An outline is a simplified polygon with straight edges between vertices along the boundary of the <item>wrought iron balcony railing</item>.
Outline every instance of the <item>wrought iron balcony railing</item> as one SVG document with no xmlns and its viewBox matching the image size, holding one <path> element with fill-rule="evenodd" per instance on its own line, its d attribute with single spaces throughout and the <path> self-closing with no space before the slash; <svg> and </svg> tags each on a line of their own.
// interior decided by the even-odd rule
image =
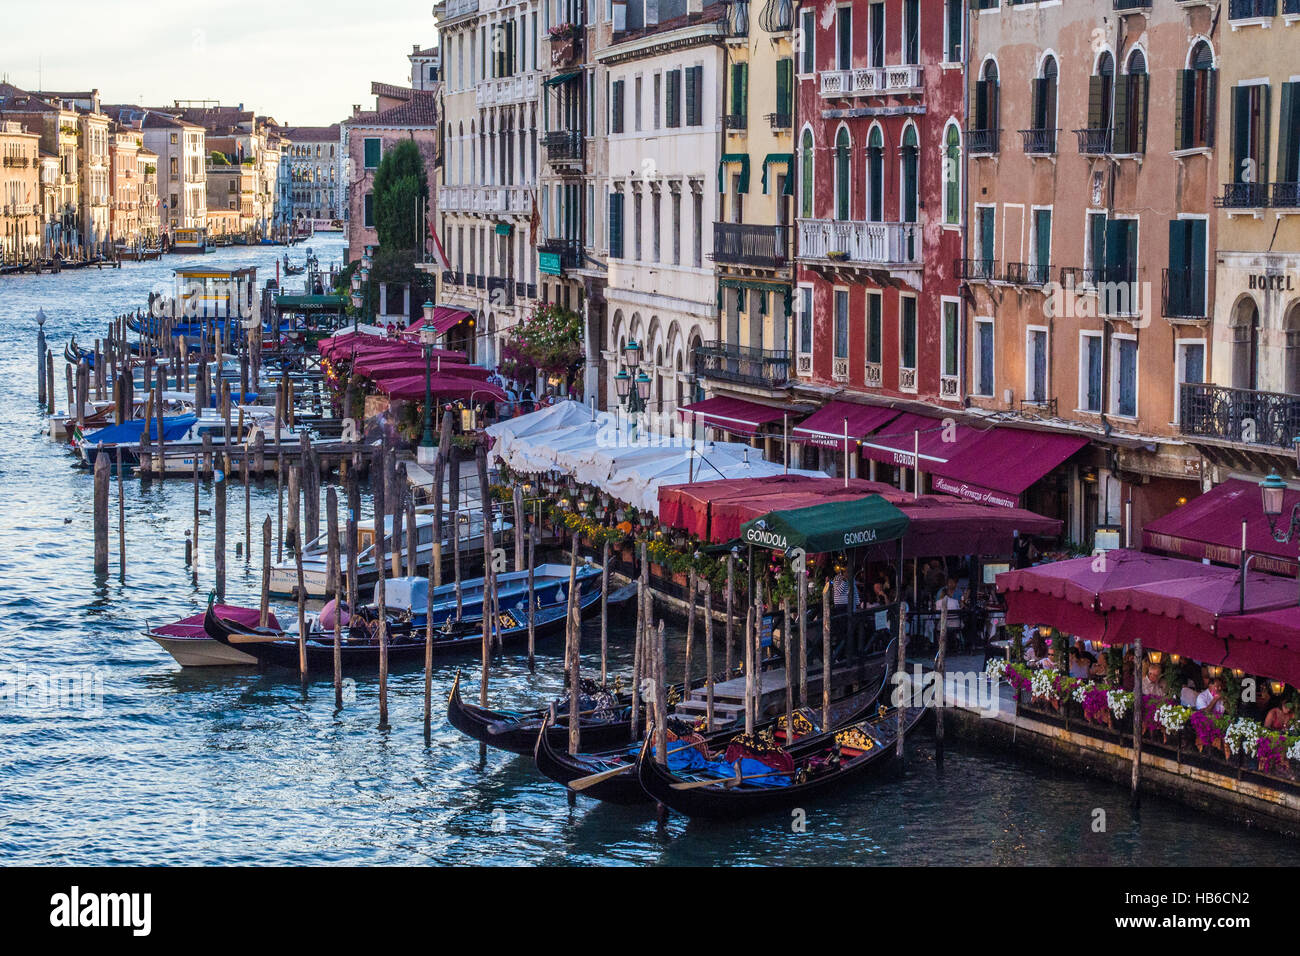
<svg viewBox="0 0 1300 956">
<path fill-rule="evenodd" d="M 1238 182 L 1224 184 L 1223 194 L 1215 199 L 1215 205 L 1221 208 L 1240 209 L 1268 207 L 1270 200 L 1269 183 Z"/>
<path fill-rule="evenodd" d="M 1057 150 L 1057 129 L 1028 129 L 1019 131 L 1023 141 L 1024 153 L 1032 155 L 1048 155 L 1055 154 Z"/>
<path fill-rule="evenodd" d="M 695 347 L 693 355 L 694 373 L 699 377 L 747 385 L 774 388 L 782 387 L 789 381 L 790 361 L 790 352 L 785 350 L 767 350 L 732 345 L 715 341 Z"/>
<path fill-rule="evenodd" d="M 581 239 L 561 238 L 545 238 L 538 245 L 538 252 L 558 255 L 560 266 L 566 270 L 578 268 L 582 262 L 583 248 Z"/>
<path fill-rule="evenodd" d="M 1099 129 L 1086 128 L 1075 130 L 1078 140 L 1080 154 L 1089 155 L 1103 155 L 1112 152 L 1113 130 L 1109 128 Z"/>
<path fill-rule="evenodd" d="M 1114 0 L 1113 4 L 1113 8 L 1118 11 L 1126 11 L 1142 9 L 1149 9 L 1152 5 L 1152 0 Z"/>
<path fill-rule="evenodd" d="M 1229 20 L 1235 20 L 1268 18 L 1277 15 L 1277 0 L 1230 0 L 1229 7 Z"/>
<path fill-rule="evenodd" d="M 789 259 L 789 227 L 778 225 L 758 225 L 715 222 L 713 231 L 714 241 L 713 259 L 719 263 L 774 268 L 782 267 Z"/>
<path fill-rule="evenodd" d="M 1179 430 L 1184 434 L 1252 445 L 1270 446 L 1290 451 L 1293 447 L 1293 439 L 1300 434 L 1300 395 L 1233 388 L 1204 383 L 1183 383 L 1180 388 Z"/>
<path fill-rule="evenodd" d="M 990 155 L 997 154 L 999 149 L 999 129 L 972 129 L 965 132 L 967 151 L 973 155 Z"/>
<path fill-rule="evenodd" d="M 1006 264 L 1005 281 L 1013 284 L 1038 287 L 1045 285 L 1050 281 L 1051 268 L 1050 264 L 1023 263 L 1016 262 Z"/>
<path fill-rule="evenodd" d="M 731 0 L 727 4 L 725 20 L 726 36 L 733 37 L 747 37 L 749 32 L 749 5 L 748 0 Z"/>
<path fill-rule="evenodd" d="M 1167 268 L 1163 270 L 1162 287 L 1162 314 L 1167 318 L 1200 319 L 1207 317 L 1206 294 L 1207 270 L 1181 269 L 1171 269 Z"/>
<path fill-rule="evenodd" d="M 1300 207 L 1300 183 L 1293 182 L 1289 183 L 1273 183 L 1271 201 L 1272 207 L 1287 208 L 1295 208 Z M 1300 9 L 1295 12 L 1300 13 Z"/>
<path fill-rule="evenodd" d="M 767 0 L 760 14 L 760 25 L 764 31 L 771 33 L 783 33 L 791 30 L 793 26 L 793 5 L 792 0 Z"/>
<path fill-rule="evenodd" d="M 743 131 L 747 129 L 747 114 L 740 113 L 724 114 L 724 129 L 735 131 Z"/>
<path fill-rule="evenodd" d="M 957 268 L 959 278 L 968 281 L 988 282 L 1001 280 L 997 260 L 992 257 L 979 257 L 958 259 Z"/>
<path fill-rule="evenodd" d="M 548 162 L 555 164 L 563 164 L 567 165 L 576 162 L 581 162 L 584 158 L 584 145 L 583 136 L 580 131 L 548 131 L 542 135 L 542 145 L 546 148 Z"/>
<path fill-rule="evenodd" d="M 772 129 L 777 130 L 788 129 L 792 128 L 793 122 L 791 113 L 783 113 L 775 112 L 767 114 L 767 119 Z"/>
<path fill-rule="evenodd" d="M 1283 13 L 1286 15 L 1300 15 L 1300 0 L 1283 0 Z"/>
</svg>

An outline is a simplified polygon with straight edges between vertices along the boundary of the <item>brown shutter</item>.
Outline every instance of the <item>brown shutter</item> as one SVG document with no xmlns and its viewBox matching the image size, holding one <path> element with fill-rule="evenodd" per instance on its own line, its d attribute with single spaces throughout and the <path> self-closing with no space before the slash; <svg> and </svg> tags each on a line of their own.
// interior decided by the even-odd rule
<svg viewBox="0 0 1300 956">
<path fill-rule="evenodd" d="M 1195 117 L 1189 113 L 1189 108 L 1195 104 L 1195 70 L 1177 70 L 1175 80 L 1174 141 L 1175 149 L 1187 149 L 1194 137 Z"/>
<path fill-rule="evenodd" d="M 1147 134 L 1147 114 L 1149 83 L 1149 75 L 1144 73 L 1135 77 L 1135 87 L 1133 101 L 1131 107 L 1134 117 L 1134 141 L 1132 145 L 1134 152 L 1145 153 Z"/>
<path fill-rule="evenodd" d="M 1104 92 L 1103 77 L 1099 75 L 1094 75 L 1089 77 L 1088 120 L 1088 129 L 1100 129 L 1103 115 L 1103 100 Z"/>
<path fill-rule="evenodd" d="M 1117 78 L 1120 82 L 1116 86 L 1116 91 L 1111 151 L 1116 152 L 1132 152 L 1132 137 L 1130 129 L 1130 106 L 1131 78 L 1128 74 Z"/>
</svg>

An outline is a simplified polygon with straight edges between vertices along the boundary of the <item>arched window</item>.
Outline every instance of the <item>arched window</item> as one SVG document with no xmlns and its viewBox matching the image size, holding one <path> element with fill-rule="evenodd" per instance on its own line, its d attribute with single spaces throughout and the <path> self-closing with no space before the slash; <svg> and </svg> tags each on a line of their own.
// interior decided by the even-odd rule
<svg viewBox="0 0 1300 956">
<path fill-rule="evenodd" d="M 868 138 L 867 159 L 868 185 L 868 195 L 867 220 L 874 222 L 883 221 L 883 197 L 884 193 L 883 174 L 883 135 L 879 126 L 871 128 Z"/>
<path fill-rule="evenodd" d="M 1259 316 L 1258 309 L 1253 298 L 1245 295 L 1234 308 L 1231 320 L 1232 340 L 1232 387 L 1253 390 L 1258 388 Z"/>
<path fill-rule="evenodd" d="M 1056 149 L 1055 137 L 1057 117 L 1056 113 L 1057 97 L 1058 65 L 1055 58 L 1050 55 L 1044 59 L 1039 76 L 1033 82 L 1033 129 L 1028 133 L 1025 145 L 1027 152 L 1052 154 Z"/>
<path fill-rule="evenodd" d="M 1145 57 L 1141 49 L 1134 49 L 1129 57 L 1127 73 L 1122 84 L 1116 88 L 1114 113 L 1115 139 L 1115 152 L 1138 154 L 1145 151 L 1149 81 Z"/>
<path fill-rule="evenodd" d="M 1217 77 L 1212 48 L 1204 39 L 1194 43 L 1188 58 L 1188 68 L 1179 72 L 1176 83 L 1175 124 L 1175 149 L 1211 148 L 1214 144 L 1215 108 Z"/>
<path fill-rule="evenodd" d="M 901 180 L 902 186 L 901 209 L 901 220 L 905 222 L 916 222 L 918 215 L 918 161 L 919 153 L 916 126 L 909 124 L 904 131 L 901 144 Z"/>
<path fill-rule="evenodd" d="M 847 221 L 850 217 L 849 208 L 850 182 L 850 165 L 851 143 L 847 128 L 841 127 L 836 135 L 835 158 L 835 219 Z"/>
<path fill-rule="evenodd" d="M 960 139 L 960 133 L 957 126 L 954 122 L 948 126 L 945 138 L 943 173 L 944 185 L 944 222 L 948 224 L 959 224 L 961 215 Z"/>
<path fill-rule="evenodd" d="M 1285 343 L 1284 358 L 1284 388 L 1287 393 L 1293 395 L 1300 394 L 1300 302 L 1295 302 L 1291 307 L 1284 322 Z"/>
<path fill-rule="evenodd" d="M 1112 128 L 1112 105 L 1115 69 L 1113 57 L 1109 51 L 1103 51 L 1097 62 L 1096 73 L 1090 78 L 1089 101 L 1089 122 L 1088 126 L 1089 130 L 1107 131 Z"/>
<path fill-rule="evenodd" d="M 801 167 L 801 191 L 800 212 L 801 218 L 812 218 L 814 214 L 813 198 L 814 170 L 814 152 L 812 131 L 806 129 L 802 136 L 800 161 Z"/>
<path fill-rule="evenodd" d="M 983 64 L 979 80 L 975 83 L 970 132 L 970 145 L 973 152 L 984 153 L 998 153 L 999 105 L 1000 94 L 998 68 L 996 62 L 990 59 Z"/>
</svg>

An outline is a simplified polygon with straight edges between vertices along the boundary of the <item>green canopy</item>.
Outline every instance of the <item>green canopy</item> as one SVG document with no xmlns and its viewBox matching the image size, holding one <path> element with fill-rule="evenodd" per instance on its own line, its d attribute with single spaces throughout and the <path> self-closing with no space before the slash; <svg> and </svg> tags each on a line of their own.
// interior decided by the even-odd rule
<svg viewBox="0 0 1300 956">
<path fill-rule="evenodd" d="M 332 311 L 343 310 L 348 300 L 344 295 L 325 294 L 323 295 L 280 295 L 275 300 L 275 306 L 280 312 L 293 311 L 301 312 L 320 311 Z"/>
<path fill-rule="evenodd" d="M 901 538 L 910 523 L 906 515 L 879 495 L 870 495 L 856 500 L 832 502 L 795 509 L 770 512 L 741 526 L 740 539 L 747 543 L 781 551 L 797 548 L 808 554 L 817 554 L 868 546 Z"/>
</svg>

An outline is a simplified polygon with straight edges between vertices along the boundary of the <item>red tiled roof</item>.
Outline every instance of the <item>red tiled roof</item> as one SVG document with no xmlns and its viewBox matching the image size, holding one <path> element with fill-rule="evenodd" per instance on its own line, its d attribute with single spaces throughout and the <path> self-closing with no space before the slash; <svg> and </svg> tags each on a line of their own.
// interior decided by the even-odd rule
<svg viewBox="0 0 1300 956">
<path fill-rule="evenodd" d="M 396 128 L 411 127 L 437 127 L 438 121 L 436 91 L 413 91 L 409 101 L 399 106 L 383 111 L 363 112 L 346 121 L 349 126 L 370 126 Z"/>
</svg>

